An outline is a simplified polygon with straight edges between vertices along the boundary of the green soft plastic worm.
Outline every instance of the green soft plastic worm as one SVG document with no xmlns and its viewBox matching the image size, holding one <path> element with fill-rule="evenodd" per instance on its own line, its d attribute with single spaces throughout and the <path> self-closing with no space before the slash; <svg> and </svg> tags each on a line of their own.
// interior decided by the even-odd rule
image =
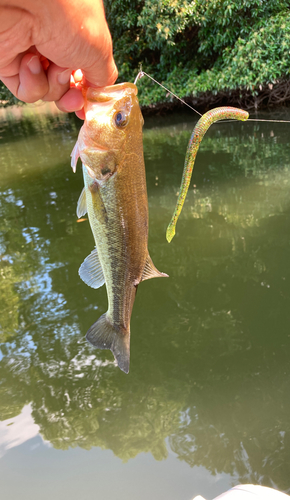
<svg viewBox="0 0 290 500">
<path fill-rule="evenodd" d="M 200 143 L 208 129 L 211 125 L 217 121 L 227 119 L 234 119 L 244 121 L 248 119 L 249 115 L 246 111 L 232 107 L 219 107 L 209 111 L 203 115 L 197 123 L 190 138 L 186 154 L 182 179 L 176 206 L 173 215 L 166 232 L 166 238 L 169 243 L 175 235 L 175 229 L 178 218 L 180 214 L 187 194 L 196 157 Z"/>
</svg>

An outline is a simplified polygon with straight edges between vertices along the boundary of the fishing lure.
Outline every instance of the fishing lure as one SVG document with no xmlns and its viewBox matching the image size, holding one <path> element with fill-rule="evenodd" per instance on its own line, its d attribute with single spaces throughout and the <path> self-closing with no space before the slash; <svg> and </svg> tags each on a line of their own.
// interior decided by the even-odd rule
<svg viewBox="0 0 290 500">
<path fill-rule="evenodd" d="M 200 143 L 210 126 L 217 121 L 227 119 L 234 119 L 244 121 L 248 119 L 249 115 L 246 111 L 232 107 L 218 107 L 207 112 L 201 117 L 194 128 L 193 132 L 189 141 L 186 154 L 182 179 L 176 206 L 173 215 L 166 232 L 166 238 L 169 243 L 172 240 L 175 234 L 175 229 L 177 221 L 182 209 L 187 193 L 189 187 L 196 156 L 199 148 Z"/>
</svg>

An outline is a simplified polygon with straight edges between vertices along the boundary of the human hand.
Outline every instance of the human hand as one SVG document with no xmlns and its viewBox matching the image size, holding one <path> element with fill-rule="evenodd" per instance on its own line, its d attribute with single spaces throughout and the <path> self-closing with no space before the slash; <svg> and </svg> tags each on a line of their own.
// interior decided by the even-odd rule
<svg viewBox="0 0 290 500">
<path fill-rule="evenodd" d="M 76 80 L 76 85 L 70 86 L 71 75 L 78 69 L 82 70 L 84 85 L 98 87 L 113 84 L 118 76 L 112 53 L 112 40 L 106 21 L 102 0 L 32 0 L 0 0 L 0 16 L 1 20 L 0 35 L 0 79 L 17 98 L 25 102 L 34 102 L 40 99 L 47 101 L 55 101 L 60 110 L 68 112 L 74 111 L 83 119 L 83 97 L 81 91 L 79 72 Z"/>
</svg>

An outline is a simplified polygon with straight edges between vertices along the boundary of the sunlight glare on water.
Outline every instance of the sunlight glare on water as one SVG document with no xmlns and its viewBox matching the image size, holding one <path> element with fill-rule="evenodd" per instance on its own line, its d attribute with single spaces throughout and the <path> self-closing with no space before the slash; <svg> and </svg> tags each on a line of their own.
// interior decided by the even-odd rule
<svg viewBox="0 0 290 500">
<path fill-rule="evenodd" d="M 290 299 L 290 162 L 289 125 L 260 123 L 220 123 L 212 127 L 203 140 L 197 158 L 191 186 L 172 243 L 166 243 L 165 232 L 173 211 L 180 183 L 187 144 L 196 120 L 193 114 L 185 114 L 145 119 L 144 142 L 150 221 L 149 251 L 156 268 L 169 274 L 170 279 L 145 281 L 138 289 L 131 322 L 131 363 L 129 376 L 118 369 L 110 352 L 94 350 L 84 339 L 86 331 L 107 308 L 106 289 L 92 290 L 78 276 L 78 267 L 94 246 L 88 222 L 77 223 L 76 204 L 83 185 L 81 168 L 73 175 L 70 165 L 70 155 L 81 123 L 72 116 L 23 114 L 22 119 L 5 118 L 0 123 L 0 270 L 0 480 L 2 497 L 30 499 L 93 498 L 128 500 L 189 500 L 199 494 L 210 500 L 237 483 L 256 483 L 290 493 L 289 419 Z M 290 119 L 289 110 L 261 114 L 262 118 Z"/>
</svg>

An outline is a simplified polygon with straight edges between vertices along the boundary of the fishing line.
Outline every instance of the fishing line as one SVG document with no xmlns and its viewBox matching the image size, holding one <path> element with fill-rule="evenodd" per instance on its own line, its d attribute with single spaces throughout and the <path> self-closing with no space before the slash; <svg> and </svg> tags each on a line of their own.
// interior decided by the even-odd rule
<svg viewBox="0 0 290 500">
<path fill-rule="evenodd" d="M 270 120 L 266 119 L 254 119 L 250 118 L 246 121 L 252 121 L 263 122 L 280 123 L 290 123 L 290 121 L 286 120 L 276 120 L 268 119 Z"/>
<path fill-rule="evenodd" d="M 167 88 L 162 84 L 156 80 L 151 76 L 145 72 L 141 70 L 137 75 L 135 79 L 134 84 L 136 85 L 137 81 L 143 77 L 143 76 L 147 76 L 150 79 L 155 83 L 172 95 L 177 99 L 196 113 L 200 116 L 202 116 L 202 114 L 195 109 L 182 99 Z M 247 121 L 258 122 L 279 123 L 290 123 L 290 120 L 285 120 L 263 119 L 258 119 L 248 118 Z M 226 120 L 228 121 L 223 121 L 225 122 L 223 123 L 235 121 L 233 120 Z"/>
<path fill-rule="evenodd" d="M 195 112 L 200 116 L 202 116 L 202 114 L 200 113 L 195 109 L 178 96 L 168 89 L 163 85 L 156 80 L 145 72 L 141 70 L 138 74 L 134 82 L 134 84 L 136 84 L 138 80 L 139 79 L 140 79 L 144 76 L 146 76 L 165 90 L 170 94 L 180 101 L 185 105 Z"/>
</svg>

